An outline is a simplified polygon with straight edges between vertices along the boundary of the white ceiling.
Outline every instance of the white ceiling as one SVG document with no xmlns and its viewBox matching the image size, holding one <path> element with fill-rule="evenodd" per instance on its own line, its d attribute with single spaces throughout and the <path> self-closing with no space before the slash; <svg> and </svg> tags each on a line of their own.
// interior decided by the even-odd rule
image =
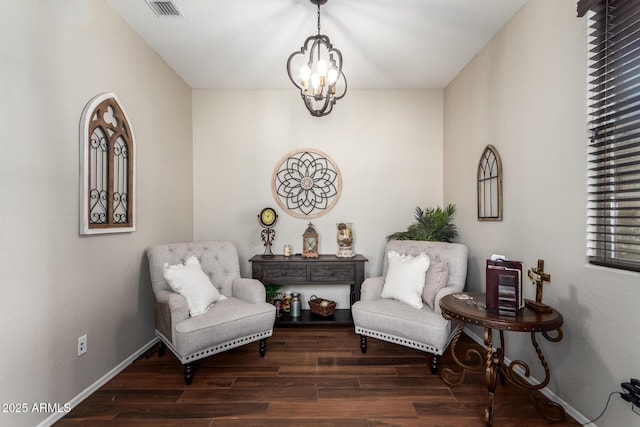
<svg viewBox="0 0 640 427">
<path fill-rule="evenodd" d="M 321 9 L 321 32 L 329 37 L 333 45 L 343 53 L 344 71 L 350 88 L 371 89 L 444 88 L 516 12 L 527 0 L 329 0 Z M 172 0 L 184 17 L 158 17 L 144 0 L 105 0 L 192 88 L 231 89 L 285 89 L 293 87 L 287 76 L 286 61 L 291 53 L 300 49 L 306 37 L 317 33 L 317 8 L 308 0 Z"/>
</svg>

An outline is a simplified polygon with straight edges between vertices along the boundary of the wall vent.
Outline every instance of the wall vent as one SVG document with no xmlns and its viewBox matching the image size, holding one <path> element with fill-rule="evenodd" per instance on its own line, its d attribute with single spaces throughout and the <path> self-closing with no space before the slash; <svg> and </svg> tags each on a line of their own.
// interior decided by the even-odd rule
<svg viewBox="0 0 640 427">
<path fill-rule="evenodd" d="M 146 0 L 147 3 L 154 12 L 158 17 L 183 17 L 182 13 L 178 9 L 176 5 L 171 1 Z"/>
</svg>

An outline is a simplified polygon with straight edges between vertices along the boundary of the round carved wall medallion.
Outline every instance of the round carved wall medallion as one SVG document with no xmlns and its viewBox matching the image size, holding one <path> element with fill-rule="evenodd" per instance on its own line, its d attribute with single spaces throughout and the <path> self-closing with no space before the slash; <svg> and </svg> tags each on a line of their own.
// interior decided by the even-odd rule
<svg viewBox="0 0 640 427">
<path fill-rule="evenodd" d="M 329 212 L 336 204 L 341 194 L 342 186 L 342 176 L 335 162 L 324 152 L 314 149 L 307 148 L 292 151 L 285 155 L 277 164 L 272 175 L 272 192 L 275 200 L 283 210 L 294 217 L 310 219 L 319 217 Z"/>
</svg>

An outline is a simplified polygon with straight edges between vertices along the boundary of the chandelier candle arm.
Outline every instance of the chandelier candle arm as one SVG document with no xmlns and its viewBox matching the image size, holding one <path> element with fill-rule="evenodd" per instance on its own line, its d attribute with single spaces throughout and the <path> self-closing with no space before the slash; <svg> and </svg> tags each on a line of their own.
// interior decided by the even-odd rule
<svg viewBox="0 0 640 427">
<path fill-rule="evenodd" d="M 340 51 L 333 47 L 328 36 L 321 34 L 320 19 L 320 5 L 325 4 L 327 0 L 309 0 L 319 8 L 317 13 L 318 31 L 317 35 L 308 37 L 299 51 L 293 52 L 289 57 L 287 63 L 287 70 L 289 78 L 299 90 L 306 107 L 313 116 L 319 117 L 327 115 L 332 111 L 333 105 L 346 94 L 347 86 L 346 79 L 342 71 L 342 55 Z"/>
</svg>

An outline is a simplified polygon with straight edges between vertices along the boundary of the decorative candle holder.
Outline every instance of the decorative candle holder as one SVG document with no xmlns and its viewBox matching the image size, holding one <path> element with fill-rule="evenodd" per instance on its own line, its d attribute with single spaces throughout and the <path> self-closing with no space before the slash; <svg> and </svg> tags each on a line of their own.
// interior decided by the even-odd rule
<svg viewBox="0 0 640 427">
<path fill-rule="evenodd" d="M 337 223 L 337 239 L 339 250 L 336 256 L 339 257 L 354 257 L 355 255 L 352 248 L 353 240 L 352 223 Z"/>
</svg>

